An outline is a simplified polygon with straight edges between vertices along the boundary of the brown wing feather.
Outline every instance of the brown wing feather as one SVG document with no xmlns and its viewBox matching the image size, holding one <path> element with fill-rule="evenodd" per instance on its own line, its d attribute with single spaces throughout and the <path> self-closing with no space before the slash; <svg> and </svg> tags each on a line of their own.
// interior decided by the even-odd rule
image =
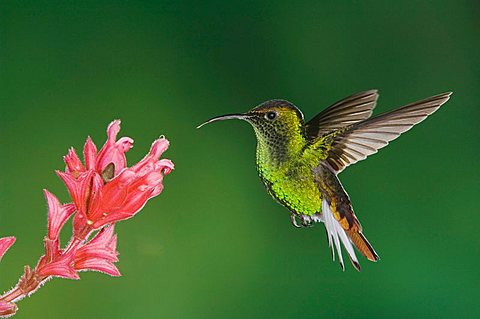
<svg viewBox="0 0 480 319">
<path fill-rule="evenodd" d="M 331 132 L 364 120 L 370 117 L 375 106 L 378 98 L 377 90 L 369 90 L 354 94 L 335 103 L 318 114 L 305 125 L 306 134 L 309 139 L 313 139 Z"/>
<path fill-rule="evenodd" d="M 433 113 L 450 98 L 451 92 L 448 92 L 419 101 L 367 120 L 349 126 L 342 130 L 333 133 L 326 139 L 326 143 L 331 142 L 331 147 L 326 160 L 332 169 L 338 173 L 348 166 L 366 158 L 368 156 L 375 153 L 380 149 L 386 146 L 391 141 L 410 129 Z"/>
</svg>

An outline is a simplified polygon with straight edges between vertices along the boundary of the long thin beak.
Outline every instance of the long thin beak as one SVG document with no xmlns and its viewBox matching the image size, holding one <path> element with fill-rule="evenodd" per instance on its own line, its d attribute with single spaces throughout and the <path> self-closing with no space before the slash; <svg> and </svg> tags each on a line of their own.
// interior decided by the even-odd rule
<svg viewBox="0 0 480 319">
<path fill-rule="evenodd" d="M 198 129 L 205 125 L 213 122 L 218 121 L 233 119 L 239 119 L 244 120 L 248 118 L 250 116 L 247 114 L 238 113 L 236 114 L 230 114 L 219 116 L 212 118 L 196 127 Z"/>
</svg>

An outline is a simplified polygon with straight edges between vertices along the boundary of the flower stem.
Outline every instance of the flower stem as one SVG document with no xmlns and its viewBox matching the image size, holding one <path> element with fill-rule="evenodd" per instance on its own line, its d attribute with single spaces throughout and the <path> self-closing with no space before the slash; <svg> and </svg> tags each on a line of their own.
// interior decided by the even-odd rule
<svg viewBox="0 0 480 319">
<path fill-rule="evenodd" d="M 0 297 L 0 301 L 11 302 L 16 302 L 21 300 L 27 296 L 31 294 L 40 288 L 42 284 L 52 277 L 50 276 L 42 276 L 37 273 L 38 269 L 37 270 L 38 264 L 37 266 L 32 272 L 29 266 L 26 266 L 24 274 L 21 276 L 16 286 L 12 289 Z M 78 247 L 84 239 L 74 238 L 69 243 L 62 253 L 62 255 L 69 253 L 73 250 L 77 249 Z M 54 262 L 55 260 L 50 261 Z"/>
<path fill-rule="evenodd" d="M 17 286 L 11 290 L 7 292 L 2 296 L 0 298 L 1 301 L 10 302 L 16 301 L 17 299 L 19 300 L 23 298 L 24 292 Z"/>
</svg>

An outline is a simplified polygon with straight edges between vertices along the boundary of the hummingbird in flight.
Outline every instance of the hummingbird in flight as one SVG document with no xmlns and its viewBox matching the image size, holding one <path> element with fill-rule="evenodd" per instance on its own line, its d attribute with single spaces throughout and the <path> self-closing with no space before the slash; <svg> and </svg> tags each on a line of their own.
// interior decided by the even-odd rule
<svg viewBox="0 0 480 319">
<path fill-rule="evenodd" d="M 354 94 L 333 104 L 305 123 L 302 112 L 291 102 L 284 100 L 272 100 L 264 102 L 245 113 L 231 114 L 215 117 L 197 127 L 217 121 L 232 119 L 239 119 L 248 122 L 253 128 L 257 139 L 256 158 L 256 169 L 267 191 L 272 197 L 289 210 L 291 223 L 296 227 L 308 227 L 316 223 L 322 222 L 326 229 L 328 241 L 334 261 L 336 251 L 342 270 L 344 266 L 341 244 L 345 249 L 353 266 L 359 271 L 360 267 L 354 247 L 370 261 L 377 261 L 379 257 L 363 233 L 362 227 L 353 210 L 350 199 L 338 177 L 345 168 L 375 153 L 397 137 L 428 117 L 450 98 L 452 91 L 430 97 L 373 117 L 371 117 L 378 98 L 377 90 L 369 90 Z"/>
</svg>

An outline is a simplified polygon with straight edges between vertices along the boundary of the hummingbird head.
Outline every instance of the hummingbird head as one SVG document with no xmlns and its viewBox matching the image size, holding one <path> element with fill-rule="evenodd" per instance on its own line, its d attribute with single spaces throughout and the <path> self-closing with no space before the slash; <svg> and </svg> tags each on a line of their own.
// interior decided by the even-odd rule
<svg viewBox="0 0 480 319">
<path fill-rule="evenodd" d="M 197 129 L 212 122 L 230 119 L 237 119 L 244 120 L 251 124 L 256 134 L 259 147 L 267 151 L 285 154 L 297 147 L 303 146 L 301 142 L 305 140 L 303 130 L 304 120 L 303 115 L 299 109 L 293 104 L 285 100 L 271 100 L 263 103 L 244 113 L 229 114 L 215 117 L 198 126 Z"/>
</svg>

